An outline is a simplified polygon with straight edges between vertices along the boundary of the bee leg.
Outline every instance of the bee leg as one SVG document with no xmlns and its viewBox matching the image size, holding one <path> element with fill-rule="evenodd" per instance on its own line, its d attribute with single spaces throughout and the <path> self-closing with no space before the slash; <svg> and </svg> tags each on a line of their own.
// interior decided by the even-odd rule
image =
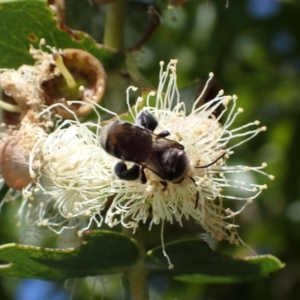
<svg viewBox="0 0 300 300">
<path fill-rule="evenodd" d="M 164 138 L 170 135 L 170 132 L 168 131 L 165 131 L 161 132 L 157 134 L 158 138 Z"/>
<path fill-rule="evenodd" d="M 198 205 L 199 199 L 199 191 L 197 191 L 196 195 L 195 208 L 196 210 Z"/>
<path fill-rule="evenodd" d="M 147 110 L 143 111 L 137 116 L 136 121 L 136 125 L 140 126 L 149 130 L 154 131 L 158 124 L 158 122 L 156 118 L 151 114 L 147 111 L 145 111 Z M 158 138 L 164 138 L 170 135 L 170 132 L 168 131 L 164 131 L 157 134 Z"/>
<path fill-rule="evenodd" d="M 147 179 L 144 171 L 145 167 L 140 166 L 140 180 L 142 184 L 145 184 L 147 181 Z"/>
<path fill-rule="evenodd" d="M 198 189 L 197 189 L 196 196 L 195 204 L 195 208 L 196 210 L 199 202 L 199 193 Z M 189 177 L 194 183 L 196 187 L 197 188 L 197 186 L 196 182 L 194 178 L 189 176 Z"/>
<path fill-rule="evenodd" d="M 140 113 L 139 114 L 136 119 L 136 125 L 140 126 L 141 127 L 145 128 L 151 131 L 154 131 L 158 124 L 158 122 L 156 118 L 150 113 L 147 111 L 145 110 Z"/>
<path fill-rule="evenodd" d="M 137 180 L 140 176 L 140 166 L 136 164 L 134 165 L 129 169 L 127 169 L 127 165 L 123 162 L 119 162 L 115 165 L 114 170 L 114 171 L 118 178 L 123 179 L 129 181 Z"/>
<path fill-rule="evenodd" d="M 167 187 L 167 182 L 163 181 L 160 181 L 160 182 L 162 185 L 162 191 L 166 191 Z"/>
</svg>

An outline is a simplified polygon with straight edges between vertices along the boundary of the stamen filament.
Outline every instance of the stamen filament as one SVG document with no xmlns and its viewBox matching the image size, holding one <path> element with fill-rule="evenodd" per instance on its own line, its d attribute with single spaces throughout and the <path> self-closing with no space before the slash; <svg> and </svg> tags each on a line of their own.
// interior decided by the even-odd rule
<svg viewBox="0 0 300 300">
<path fill-rule="evenodd" d="M 59 53 L 55 53 L 54 55 L 53 53 L 53 58 L 57 67 L 60 71 L 66 82 L 69 88 L 74 88 L 76 87 L 76 83 L 73 77 L 69 71 L 66 67 L 63 61 L 62 57 Z"/>
<path fill-rule="evenodd" d="M 11 112 L 17 113 L 21 112 L 21 110 L 19 106 L 17 105 L 11 104 L 6 102 L 2 100 L 0 100 L 0 108 L 2 108 L 4 110 Z"/>
</svg>

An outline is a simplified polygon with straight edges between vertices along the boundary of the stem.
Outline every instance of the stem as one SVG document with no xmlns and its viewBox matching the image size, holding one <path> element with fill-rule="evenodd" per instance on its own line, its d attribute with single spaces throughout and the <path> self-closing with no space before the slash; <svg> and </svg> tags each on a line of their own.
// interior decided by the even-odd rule
<svg viewBox="0 0 300 300">
<path fill-rule="evenodd" d="M 10 188 L 5 182 L 4 184 L 0 190 L 0 208 L 0 210 L 3 203 L 1 203 L 1 201 L 5 201 L 3 200 Z"/>
<path fill-rule="evenodd" d="M 125 15 L 127 3 L 127 0 L 115 0 L 115 1 L 107 5 L 107 10 L 105 24 L 104 39 L 103 44 L 115 48 L 119 50 L 123 50 L 124 46 L 124 31 Z"/>
<path fill-rule="evenodd" d="M 132 233 L 132 229 L 123 228 L 123 234 L 129 237 L 134 239 L 138 244 L 140 252 L 140 256 L 138 261 L 136 265 L 132 268 L 127 270 L 125 274 L 129 284 L 131 300 L 149 300 L 149 297 L 147 281 L 147 272 L 144 266 L 145 251 L 142 237 L 141 232 L 137 229 L 135 234 Z"/>
<path fill-rule="evenodd" d="M 162 18 L 159 13 L 152 4 L 148 8 L 147 14 L 149 15 L 150 23 L 151 21 L 149 29 L 145 32 L 139 41 L 134 45 L 126 49 L 126 51 L 131 51 L 138 50 L 150 39 L 152 35 L 162 22 Z"/>
</svg>

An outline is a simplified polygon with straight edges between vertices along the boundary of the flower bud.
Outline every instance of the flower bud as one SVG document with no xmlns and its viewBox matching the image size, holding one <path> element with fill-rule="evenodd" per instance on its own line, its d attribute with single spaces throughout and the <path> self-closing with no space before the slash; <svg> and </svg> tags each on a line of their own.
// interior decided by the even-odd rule
<svg viewBox="0 0 300 300">
<path fill-rule="evenodd" d="M 31 179 L 29 171 L 29 157 L 30 151 L 26 150 L 23 145 L 21 140 L 18 135 L 7 138 L 1 150 L 0 164 L 2 176 L 8 186 L 16 190 L 21 190 L 31 182 Z"/>
</svg>

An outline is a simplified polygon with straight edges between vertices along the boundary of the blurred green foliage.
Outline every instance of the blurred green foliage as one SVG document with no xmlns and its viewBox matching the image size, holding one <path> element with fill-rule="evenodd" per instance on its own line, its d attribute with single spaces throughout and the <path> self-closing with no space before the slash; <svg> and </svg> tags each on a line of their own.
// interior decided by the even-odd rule
<svg viewBox="0 0 300 300">
<path fill-rule="evenodd" d="M 125 50 L 138 45 L 139 49 L 132 51 L 123 51 L 126 55 L 126 62 L 121 68 L 108 73 L 108 90 L 105 102 L 108 106 L 123 111 L 122 104 L 127 86 L 132 84 L 155 88 L 157 84 L 160 60 L 168 61 L 172 58 L 179 58 L 178 73 L 179 86 L 183 87 L 191 83 L 197 78 L 205 80 L 210 72 L 214 72 L 216 78 L 227 94 L 238 94 L 239 104 L 245 111 L 236 122 L 245 123 L 258 119 L 269 129 L 236 150 L 236 160 L 229 163 L 246 163 L 254 166 L 264 160 L 269 164 L 267 172 L 276 176 L 275 182 L 268 182 L 269 188 L 237 218 L 236 223 L 240 225 L 240 237 L 259 254 L 271 253 L 286 263 L 286 268 L 268 279 L 257 282 L 234 284 L 193 284 L 181 283 L 162 276 L 154 276 L 149 279 L 151 296 L 156 299 L 181 299 L 198 300 L 202 299 L 285 300 L 300 299 L 300 201 L 300 36 L 299 26 L 300 4 L 297 0 L 282 1 L 276 0 L 231 0 L 227 9 L 223 0 L 188 0 L 180 7 L 168 8 L 174 1 L 141 1 L 128 1 L 126 17 L 125 36 Z M 103 42 L 106 5 L 84 0 L 66 0 L 66 23 L 69 27 L 87 32 L 99 43 Z M 0 244 L 16 241 L 18 233 L 14 224 L 18 204 L 13 205 L 9 204 L 2 208 L 0 223 Z M 174 240 L 178 235 L 189 236 L 198 234 L 200 229 L 191 222 L 187 222 L 188 231 L 173 225 L 166 228 L 166 241 Z M 10 299 L 16 288 L 16 280 L 3 278 L 0 287 L 0 299 Z M 236 247 L 224 243 L 212 246 L 232 255 L 252 255 L 246 246 Z M 143 44 L 138 43 L 152 27 L 157 17 L 162 22 Z M 158 244 L 159 231 L 148 233 L 148 247 Z M 149 15 L 149 5 L 155 5 Z M 258 177 L 261 182 L 266 178 Z"/>
</svg>

